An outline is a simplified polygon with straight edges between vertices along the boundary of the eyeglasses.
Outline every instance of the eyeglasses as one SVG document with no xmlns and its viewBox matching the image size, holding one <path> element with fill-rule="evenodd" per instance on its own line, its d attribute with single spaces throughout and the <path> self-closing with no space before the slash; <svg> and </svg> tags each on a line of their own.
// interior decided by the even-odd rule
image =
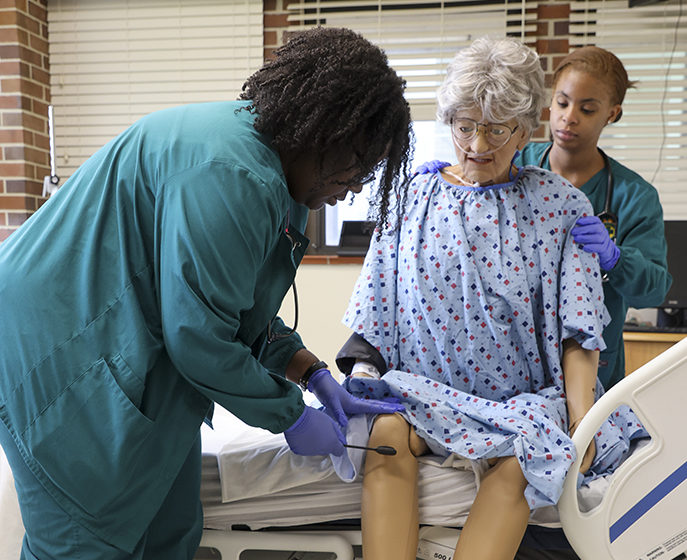
<svg viewBox="0 0 687 560">
<path fill-rule="evenodd" d="M 490 146 L 497 149 L 501 147 L 507 143 L 518 128 L 517 124 L 513 129 L 506 125 L 501 123 L 481 123 L 469 118 L 453 118 L 451 122 L 452 135 L 457 143 L 470 143 L 477 135 L 480 127 L 484 128 L 486 139 Z"/>
</svg>

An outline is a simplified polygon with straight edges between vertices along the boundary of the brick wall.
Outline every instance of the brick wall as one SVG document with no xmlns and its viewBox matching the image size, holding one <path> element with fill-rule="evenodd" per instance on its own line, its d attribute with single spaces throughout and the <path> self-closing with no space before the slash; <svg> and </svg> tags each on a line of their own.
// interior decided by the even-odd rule
<svg viewBox="0 0 687 560">
<path fill-rule="evenodd" d="M 49 87 L 49 70 L 46 11 L 47 0 L 0 0 L 0 242 L 4 239 L 36 210 L 45 199 L 41 198 L 43 176 L 49 173 L 49 146 L 47 116 L 50 92 Z"/>
<path fill-rule="evenodd" d="M 284 44 L 287 38 L 288 31 L 287 8 L 290 0 L 263 0 L 264 51 L 264 59 L 267 60 L 271 55 L 275 48 Z"/>
<path fill-rule="evenodd" d="M 537 8 L 537 28 L 533 46 L 539 54 L 546 77 L 547 88 L 551 87 L 553 71 L 559 63 L 569 52 L 569 42 L 568 38 L 570 18 L 570 3 L 566 0 L 540 3 Z M 548 130 L 549 110 L 548 105 L 544 110 L 542 116 L 542 123 L 546 123 L 535 132 L 534 139 L 541 140 L 548 140 L 549 134 Z"/>
</svg>

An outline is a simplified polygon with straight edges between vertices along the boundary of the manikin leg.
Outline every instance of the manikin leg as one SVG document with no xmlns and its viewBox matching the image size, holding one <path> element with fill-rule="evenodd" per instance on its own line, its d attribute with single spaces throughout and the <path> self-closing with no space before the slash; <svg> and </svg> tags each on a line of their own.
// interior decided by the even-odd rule
<svg viewBox="0 0 687 560">
<path fill-rule="evenodd" d="M 513 560 L 526 529 L 530 512 L 524 493 L 527 483 L 516 457 L 506 457 L 498 461 L 483 477 L 475 500 L 471 508 L 468 518 L 459 538 L 453 560 Z"/>
<path fill-rule="evenodd" d="M 381 415 L 376 419 L 369 441 L 369 446 L 390 445 L 396 448 L 397 452 L 396 456 L 385 456 L 368 452 L 365 460 L 362 496 L 362 536 L 364 557 L 375 560 L 415 560 L 418 546 L 418 488 L 417 484 L 418 468 L 416 457 L 426 452 L 426 444 L 415 433 L 408 423 L 399 415 Z"/>
</svg>

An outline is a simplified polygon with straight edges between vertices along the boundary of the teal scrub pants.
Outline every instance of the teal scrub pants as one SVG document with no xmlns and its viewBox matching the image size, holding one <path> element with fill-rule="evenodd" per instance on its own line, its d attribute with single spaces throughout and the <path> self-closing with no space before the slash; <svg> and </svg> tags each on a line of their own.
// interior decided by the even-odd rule
<svg viewBox="0 0 687 560">
<path fill-rule="evenodd" d="M 191 560 L 199 544 L 202 532 L 202 512 L 200 500 L 200 479 L 201 467 L 200 434 L 197 438 L 182 468 L 163 504 L 133 552 L 129 554 L 107 543 L 74 521 L 50 496 L 24 463 L 14 442 L 4 423 L 0 422 L 0 443 L 4 449 L 14 477 L 25 531 L 20 560 Z"/>
</svg>

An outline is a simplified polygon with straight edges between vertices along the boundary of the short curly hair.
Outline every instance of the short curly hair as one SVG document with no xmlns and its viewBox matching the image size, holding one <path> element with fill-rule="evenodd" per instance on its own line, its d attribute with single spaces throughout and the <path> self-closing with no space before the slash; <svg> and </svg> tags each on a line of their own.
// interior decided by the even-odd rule
<svg viewBox="0 0 687 560">
<path fill-rule="evenodd" d="M 389 224 L 389 212 L 399 201 L 401 209 L 405 200 L 405 179 L 408 174 L 413 141 L 409 106 L 404 97 L 405 81 L 390 67 L 385 53 L 360 35 L 348 29 L 319 27 L 294 34 L 286 44 L 275 51 L 274 57 L 245 82 L 240 98 L 251 102 L 249 109 L 256 114 L 255 129 L 268 135 L 279 152 L 302 153 L 311 151 L 321 156 L 329 149 L 349 147 L 354 150 L 361 164 L 361 178 L 376 169 L 381 174 L 376 201 L 372 201 L 371 216 L 381 228 Z"/>
<path fill-rule="evenodd" d="M 521 42 L 512 38 L 498 38 L 480 37 L 469 46 L 459 51 L 447 68 L 447 75 L 437 94 L 438 102 L 437 119 L 448 125 L 457 111 L 476 107 L 480 109 L 485 119 L 491 122 L 505 122 L 513 118 L 530 133 L 538 127 L 545 100 L 544 74 L 537 54 Z"/>
</svg>

